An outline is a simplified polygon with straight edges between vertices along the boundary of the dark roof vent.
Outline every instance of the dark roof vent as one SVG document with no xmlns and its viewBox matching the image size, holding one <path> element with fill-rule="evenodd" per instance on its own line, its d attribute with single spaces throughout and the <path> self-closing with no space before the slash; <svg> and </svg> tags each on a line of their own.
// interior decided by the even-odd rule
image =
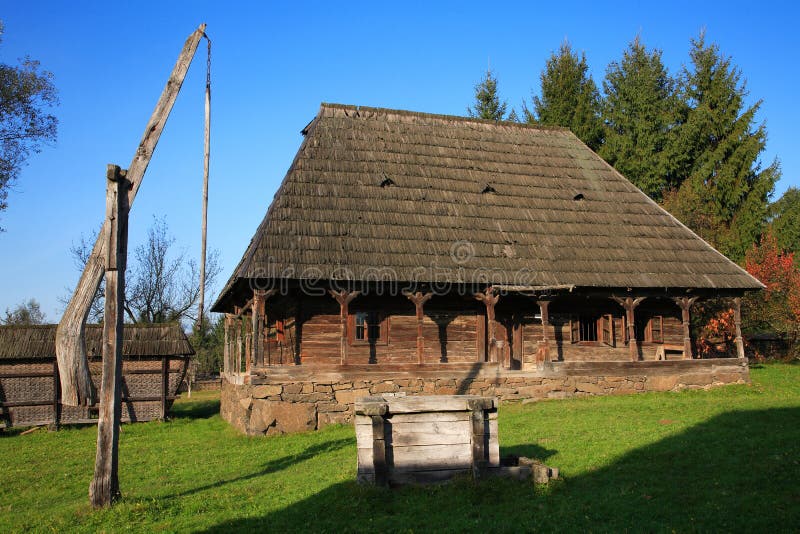
<svg viewBox="0 0 800 534">
<path fill-rule="evenodd" d="M 487 183 L 481 193 L 484 194 L 490 193 L 495 194 L 497 193 L 496 189 L 491 185 Z"/>
<path fill-rule="evenodd" d="M 574 201 L 581 201 L 585 198 L 583 193 L 577 193 L 573 198 Z"/>
<path fill-rule="evenodd" d="M 384 175 L 384 177 L 382 181 L 381 181 L 379 185 L 383 188 L 391 186 L 395 186 L 396 184 L 392 179 L 387 176 Z"/>
</svg>

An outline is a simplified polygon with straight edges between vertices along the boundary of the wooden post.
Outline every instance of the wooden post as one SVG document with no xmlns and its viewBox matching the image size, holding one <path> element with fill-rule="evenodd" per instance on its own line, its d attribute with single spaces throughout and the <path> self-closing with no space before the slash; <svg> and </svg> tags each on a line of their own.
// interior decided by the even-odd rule
<svg viewBox="0 0 800 534">
<path fill-rule="evenodd" d="M 737 357 L 741 359 L 745 358 L 745 354 L 741 329 L 741 297 L 733 297 L 734 307 L 734 315 L 735 337 L 735 342 L 737 354 Z"/>
<path fill-rule="evenodd" d="M 242 326 L 242 321 L 240 316 L 235 319 L 236 341 L 236 360 L 234 366 L 234 371 L 237 375 L 241 373 L 241 363 L 243 351 Z"/>
<path fill-rule="evenodd" d="M 539 344 L 539 355 L 537 355 L 537 364 L 550 362 L 549 341 L 549 330 L 550 326 L 549 317 L 549 305 L 550 301 L 546 300 L 536 301 L 540 308 L 542 329 L 542 338 Z M 541 357 L 541 363 L 539 360 Z"/>
<path fill-rule="evenodd" d="M 386 430 L 384 426 L 384 417 L 381 415 L 371 415 L 373 442 L 373 459 L 375 482 L 375 486 L 384 486 L 388 485 L 388 465 L 386 459 L 386 440 L 385 436 Z"/>
<path fill-rule="evenodd" d="M 638 344 L 636 339 L 635 322 L 635 315 L 634 311 L 639 304 L 647 298 L 645 297 L 629 297 L 621 298 L 612 296 L 611 298 L 625 308 L 626 316 L 627 334 L 629 345 L 630 357 L 631 361 L 638 361 L 639 357 L 638 352 Z"/>
<path fill-rule="evenodd" d="M 486 307 L 488 329 L 489 347 L 489 361 L 496 364 L 498 361 L 495 316 L 495 307 L 500 297 L 496 294 L 493 287 L 488 287 L 483 293 L 479 292 L 474 295 L 476 299 L 484 303 Z"/>
<path fill-rule="evenodd" d="M 204 112 L 204 154 L 202 200 L 201 249 L 198 306 L 198 311 L 197 330 L 202 333 L 203 328 L 205 292 L 206 270 L 207 218 L 208 194 L 210 151 L 210 120 L 211 76 L 211 40 L 206 36 L 208 46 L 207 71 Z"/>
<path fill-rule="evenodd" d="M 250 321 L 245 315 L 242 319 L 244 329 L 245 349 L 244 347 L 245 370 L 245 374 L 249 374 L 251 369 L 253 352 L 253 328 L 254 320 L 251 315 Z"/>
<path fill-rule="evenodd" d="M 53 361 L 53 366 L 53 417 L 52 430 L 58 430 L 60 423 L 60 413 L 61 409 L 60 398 L 60 381 L 57 361 Z"/>
<path fill-rule="evenodd" d="M 94 404 L 95 394 L 89 371 L 85 343 L 85 325 L 92 302 L 105 270 L 104 259 L 108 253 L 109 220 L 105 220 L 100 232 L 71 299 L 65 310 L 56 332 L 56 352 L 60 375 L 62 404 L 69 406 L 89 405 Z M 148 122 L 126 175 L 130 187 L 125 189 L 128 208 L 132 205 L 159 139 L 181 87 L 199 42 L 204 34 L 206 25 L 202 24 L 187 39 L 164 89 Z"/>
<path fill-rule="evenodd" d="M 226 375 L 230 374 L 232 370 L 231 353 L 232 355 L 231 346 L 231 338 L 232 318 L 232 314 L 225 314 L 224 323 L 224 335 L 223 358 L 223 373 Z"/>
<path fill-rule="evenodd" d="M 408 292 L 404 293 L 408 299 L 415 305 L 417 324 L 417 354 L 418 364 L 422 365 L 424 362 L 424 342 L 423 327 L 424 315 L 423 306 L 433 295 L 433 293 L 423 293 L 418 291 L 414 293 Z"/>
<path fill-rule="evenodd" d="M 169 386 L 169 368 L 170 370 L 169 358 L 165 356 L 162 359 L 162 373 L 161 396 L 161 420 L 167 420 L 168 410 L 167 402 L 168 404 Z"/>
<path fill-rule="evenodd" d="M 681 309 L 682 315 L 683 343 L 684 348 L 683 353 L 683 359 L 692 359 L 693 357 L 691 336 L 690 313 L 691 307 L 698 298 L 699 297 L 677 297 L 673 299 Z"/>
<path fill-rule="evenodd" d="M 265 305 L 266 291 L 256 289 L 254 292 L 252 310 L 252 327 L 253 341 L 252 345 L 253 355 L 252 359 L 254 367 L 263 367 L 264 363 L 264 339 L 263 332 L 265 312 Z"/>
<path fill-rule="evenodd" d="M 348 291 L 344 290 L 340 291 L 333 290 L 329 290 L 329 294 L 334 297 L 340 306 L 340 361 L 341 365 L 347 365 L 348 339 L 348 329 L 349 303 L 360 294 L 360 291 Z"/>
<path fill-rule="evenodd" d="M 125 272 L 127 255 L 128 185 L 124 172 L 117 166 L 109 165 L 107 173 L 107 191 L 106 224 L 108 228 L 105 265 L 106 273 L 105 300 L 103 335 L 103 356 L 102 383 L 95 468 L 94 476 L 89 489 L 90 503 L 96 508 L 111 505 L 120 495 L 118 475 L 119 432 L 121 412 L 123 318 L 123 306 L 125 291 Z"/>
</svg>

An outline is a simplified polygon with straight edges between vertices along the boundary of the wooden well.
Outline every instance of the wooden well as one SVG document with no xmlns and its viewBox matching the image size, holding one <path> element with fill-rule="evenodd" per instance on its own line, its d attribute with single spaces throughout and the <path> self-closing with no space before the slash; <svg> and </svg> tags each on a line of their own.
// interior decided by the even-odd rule
<svg viewBox="0 0 800 534">
<path fill-rule="evenodd" d="M 423 396 L 403 397 L 375 396 L 357 400 L 355 404 L 355 420 L 358 449 L 358 482 L 380 485 L 441 482 L 460 474 L 477 476 L 492 468 L 500 466 L 497 418 L 497 398 L 469 395 Z"/>
</svg>

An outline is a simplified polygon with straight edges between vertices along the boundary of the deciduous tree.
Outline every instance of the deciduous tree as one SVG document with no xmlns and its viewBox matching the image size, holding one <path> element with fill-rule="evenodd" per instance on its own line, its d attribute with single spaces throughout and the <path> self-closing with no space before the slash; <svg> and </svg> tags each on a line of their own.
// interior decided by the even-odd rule
<svg viewBox="0 0 800 534">
<path fill-rule="evenodd" d="M 39 152 L 44 144 L 55 141 L 57 130 L 57 119 L 49 111 L 59 103 L 52 73 L 40 69 L 40 63 L 27 57 L 15 65 L 0 63 L 0 212 L 7 207 L 8 190 L 17 178 L 22 167 L 30 155 Z M 0 41 L 3 33 L 3 25 L 0 21 Z"/>
<path fill-rule="evenodd" d="M 46 320 L 45 315 L 40 308 L 40 304 L 34 299 L 29 299 L 28 301 L 20 303 L 12 310 L 6 309 L 5 313 L 5 317 L 0 323 L 7 325 L 33 325 L 44 324 Z"/>
</svg>

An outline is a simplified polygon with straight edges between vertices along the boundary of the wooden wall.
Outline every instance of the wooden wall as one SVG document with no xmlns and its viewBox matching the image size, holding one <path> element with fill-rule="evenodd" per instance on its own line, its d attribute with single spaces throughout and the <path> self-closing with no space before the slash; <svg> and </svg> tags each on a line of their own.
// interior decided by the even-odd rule
<svg viewBox="0 0 800 534">
<path fill-rule="evenodd" d="M 562 361 L 629 361 L 630 355 L 625 339 L 624 313 L 622 307 L 607 298 L 588 299 L 579 296 L 559 299 L 551 302 L 549 334 L 551 359 Z M 272 316 L 267 305 L 267 338 L 265 360 L 270 365 L 338 365 L 341 360 L 340 334 L 341 330 L 339 304 L 330 296 L 304 297 L 300 303 L 283 309 L 281 316 Z M 461 297 L 437 297 L 424 304 L 423 332 L 424 340 L 423 362 L 428 363 L 458 363 L 488 360 L 486 315 L 484 304 Z M 414 306 L 406 297 L 373 296 L 360 296 L 350 303 L 349 314 L 361 311 L 379 311 L 382 315 L 382 328 L 388 329 L 387 339 L 371 343 L 349 341 L 347 361 L 352 364 L 417 364 L 417 320 Z M 542 326 L 538 306 L 533 299 L 506 295 L 498 302 L 495 330 L 496 339 L 503 341 L 513 367 L 518 368 L 525 362 L 533 362 L 542 336 Z M 684 340 L 679 308 L 670 299 L 647 299 L 636 310 L 637 323 L 645 324 L 652 316 L 662 316 L 663 343 L 681 345 Z M 613 347 L 601 342 L 572 342 L 570 338 L 570 320 L 582 315 L 609 314 L 613 319 Z M 640 359 L 650 360 L 655 358 L 656 344 L 639 338 Z"/>
</svg>

